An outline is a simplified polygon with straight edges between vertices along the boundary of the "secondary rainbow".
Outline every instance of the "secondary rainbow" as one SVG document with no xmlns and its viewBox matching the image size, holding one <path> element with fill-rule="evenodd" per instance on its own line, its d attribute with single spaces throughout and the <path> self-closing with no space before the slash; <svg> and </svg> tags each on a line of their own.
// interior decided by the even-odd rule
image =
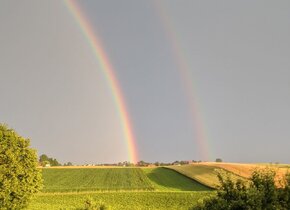
<svg viewBox="0 0 290 210">
<path fill-rule="evenodd" d="M 194 128 L 196 141 L 198 145 L 200 151 L 200 155 L 203 160 L 207 161 L 211 158 L 209 154 L 208 139 L 206 131 L 206 127 L 203 121 L 203 118 L 201 114 L 201 109 L 198 102 L 198 96 L 196 92 L 196 86 L 195 88 L 193 77 L 190 71 L 190 69 L 185 58 L 186 58 L 182 49 L 180 41 L 178 37 L 177 32 L 174 28 L 171 19 L 170 21 L 169 13 L 167 12 L 163 0 L 163 4 L 160 3 L 160 1 L 155 1 L 153 6 L 156 12 L 159 17 L 170 42 L 171 43 L 173 56 L 180 73 L 182 82 L 183 83 L 187 98 L 190 112 L 192 116 L 192 121 Z"/>
<path fill-rule="evenodd" d="M 121 123 L 128 150 L 129 161 L 135 163 L 138 161 L 136 142 L 135 141 L 132 125 L 123 95 L 119 84 L 114 72 L 114 70 L 110 62 L 108 57 L 105 52 L 104 48 L 102 45 L 100 40 L 97 35 L 94 31 L 88 20 L 85 16 L 79 5 L 73 0 L 64 0 L 65 4 L 73 16 L 74 17 L 92 50 L 107 81 L 109 87 L 110 87 L 116 106 L 116 107 Z"/>
</svg>

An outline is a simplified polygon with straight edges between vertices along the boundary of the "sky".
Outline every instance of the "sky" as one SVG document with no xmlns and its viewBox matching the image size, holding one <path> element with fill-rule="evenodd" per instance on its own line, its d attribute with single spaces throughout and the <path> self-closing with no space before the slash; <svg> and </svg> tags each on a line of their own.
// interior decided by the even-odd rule
<svg viewBox="0 0 290 210">
<path fill-rule="evenodd" d="M 290 163 L 290 58 L 290 2 L 281 0 L 240 0 L 236 1 L 166 0 L 119 1 L 111 0 L 84 0 L 75 2 L 102 45 L 119 84 L 130 120 L 139 160 L 169 162 L 177 160 L 200 160 L 213 161 L 218 157 L 228 162 L 271 162 Z M 0 0 L 0 122 L 7 124 L 21 135 L 31 140 L 31 146 L 37 150 L 39 155 L 46 154 L 57 159 L 62 163 L 70 161 L 77 164 L 92 163 L 110 163 L 128 160 L 128 150 L 112 91 L 86 37 L 66 3 L 58 0 L 43 1 L 33 0 L 18 1 L 14 0 Z"/>
</svg>

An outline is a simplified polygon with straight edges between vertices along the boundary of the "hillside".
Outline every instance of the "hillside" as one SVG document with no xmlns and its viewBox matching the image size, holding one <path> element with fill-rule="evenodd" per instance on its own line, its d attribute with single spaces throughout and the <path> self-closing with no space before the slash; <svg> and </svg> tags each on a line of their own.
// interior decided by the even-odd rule
<svg viewBox="0 0 290 210">
<path fill-rule="evenodd" d="M 283 178 L 287 172 L 290 172 L 290 170 L 289 165 L 285 164 L 255 164 L 235 163 L 219 163 L 209 162 L 207 163 L 201 163 L 202 165 L 207 166 L 213 167 L 220 168 L 233 173 L 239 176 L 246 178 L 250 178 L 251 175 L 254 170 L 267 168 L 275 171 L 276 173 L 276 182 L 279 186 L 279 180 Z"/>
<path fill-rule="evenodd" d="M 43 192 L 63 192 L 86 191 L 120 191 L 118 190 L 127 191 L 133 190 L 144 191 L 150 191 L 154 190 L 161 191 L 202 191 L 209 190 L 209 188 L 181 174 L 169 169 L 156 167 L 157 168 L 66 168 L 49 168 L 43 169 L 44 187 Z"/>
<path fill-rule="evenodd" d="M 207 186 L 212 188 L 216 188 L 219 184 L 218 176 L 217 178 L 218 173 L 221 173 L 225 175 L 229 175 L 234 180 L 236 180 L 240 178 L 244 179 L 246 179 L 231 172 L 229 172 L 221 168 L 214 166 L 210 165 L 198 164 L 194 164 L 190 165 L 172 166 L 170 166 L 168 168 L 176 171 L 199 182 Z"/>
<path fill-rule="evenodd" d="M 206 191 L 211 189 L 202 184 L 175 171 L 166 168 L 160 167 L 156 167 L 158 168 L 146 168 L 142 169 L 150 180 L 155 189 L 159 191 L 166 191 L 170 190 L 175 191 Z"/>
<path fill-rule="evenodd" d="M 150 181 L 141 169 L 137 168 L 105 168 L 101 169 L 87 168 L 76 168 L 72 169 L 43 169 L 44 188 L 43 191 L 46 192 L 60 192 L 79 191 L 112 190 L 152 190 L 154 189 Z"/>
</svg>

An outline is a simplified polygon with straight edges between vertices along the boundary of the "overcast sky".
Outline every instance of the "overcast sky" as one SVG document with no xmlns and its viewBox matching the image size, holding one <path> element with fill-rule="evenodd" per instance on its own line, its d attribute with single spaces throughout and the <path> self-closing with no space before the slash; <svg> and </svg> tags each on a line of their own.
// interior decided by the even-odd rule
<svg viewBox="0 0 290 210">
<path fill-rule="evenodd" d="M 84 0 L 78 3 L 95 31 L 99 36 L 113 66 L 124 95 L 133 125 L 140 159 L 150 161 L 201 160 L 202 156 L 197 139 L 196 126 L 193 122 L 198 121 L 204 130 L 204 140 L 207 144 L 208 160 L 215 160 L 218 156 L 225 161 L 238 162 L 290 162 L 290 1 L 282 0 L 271 1 L 263 0 L 218 1 L 198 0 L 166 1 L 104 0 L 100 1 Z M 46 153 L 62 162 L 87 163 L 116 162 L 128 160 L 127 151 L 119 120 L 109 87 L 89 45 L 80 28 L 64 3 L 58 0 L 41 1 L 35 0 L 16 1 L 12 0 L 0 0 L 0 122 L 6 123 L 21 135 L 30 138 L 32 146 L 41 154 Z M 187 82 L 190 81 L 194 90 L 186 90 L 179 63 L 180 59 L 187 68 Z M 201 119 L 194 120 L 188 98 L 192 97 L 197 105 L 195 109 Z"/>
</svg>

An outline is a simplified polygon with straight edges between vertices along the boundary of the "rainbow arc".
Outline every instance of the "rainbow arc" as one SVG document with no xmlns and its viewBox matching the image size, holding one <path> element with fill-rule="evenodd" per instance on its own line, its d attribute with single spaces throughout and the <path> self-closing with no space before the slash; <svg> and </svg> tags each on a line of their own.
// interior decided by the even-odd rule
<svg viewBox="0 0 290 210">
<path fill-rule="evenodd" d="M 111 91 L 116 107 L 117 113 L 118 113 L 124 136 L 127 145 L 128 151 L 128 157 L 130 162 L 135 163 L 138 161 L 137 150 L 135 139 L 131 122 L 123 94 L 120 86 L 115 74 L 115 72 L 105 51 L 99 38 L 88 20 L 85 16 L 79 5 L 73 0 L 65 0 L 65 4 L 73 16 L 81 30 L 87 42 L 90 46 L 101 69 L 107 81 L 109 87 Z"/>
</svg>

